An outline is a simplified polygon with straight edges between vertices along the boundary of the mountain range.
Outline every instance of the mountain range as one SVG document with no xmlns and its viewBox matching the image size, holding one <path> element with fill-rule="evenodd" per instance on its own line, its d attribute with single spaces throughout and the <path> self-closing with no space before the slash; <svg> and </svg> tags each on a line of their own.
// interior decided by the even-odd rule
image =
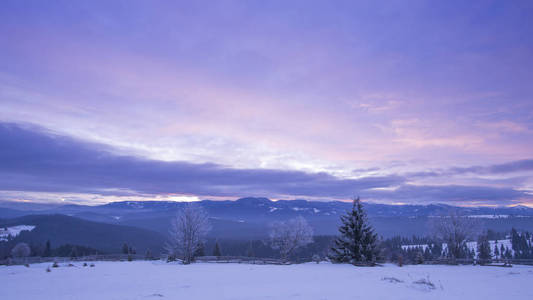
<svg viewBox="0 0 533 300">
<path fill-rule="evenodd" d="M 209 236 L 216 238 L 226 238 L 243 239 L 260 238 L 266 236 L 270 224 L 275 221 L 284 220 L 299 216 L 306 218 L 318 235 L 336 235 L 340 215 L 350 208 L 351 203 L 338 201 L 323 202 L 300 200 L 284 200 L 272 201 L 267 198 L 255 198 L 249 197 L 231 201 L 220 201 L 204 200 L 195 203 L 205 209 L 210 218 L 212 229 Z M 426 235 L 430 233 L 429 225 L 433 218 L 447 215 L 452 209 L 463 215 L 478 217 L 485 227 L 497 231 L 506 231 L 513 227 L 524 230 L 533 230 L 533 209 L 525 206 L 503 207 L 458 207 L 442 204 L 418 205 L 394 205 L 366 203 L 364 205 L 370 220 L 380 235 L 386 237 L 397 235 L 409 236 L 414 235 Z M 69 205 L 0 202 L 0 219 L 8 219 L 31 215 L 50 215 L 59 214 L 94 222 L 140 228 L 166 235 L 170 220 L 177 210 L 185 204 L 184 202 L 156 201 L 125 201 L 93 206 L 68 204 Z"/>
</svg>

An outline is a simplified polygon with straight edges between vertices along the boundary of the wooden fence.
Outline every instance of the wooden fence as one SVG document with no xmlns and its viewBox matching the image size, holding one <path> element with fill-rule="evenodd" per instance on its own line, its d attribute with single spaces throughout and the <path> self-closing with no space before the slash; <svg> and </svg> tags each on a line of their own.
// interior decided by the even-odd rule
<svg viewBox="0 0 533 300">
<path fill-rule="evenodd" d="M 490 265 L 498 264 L 505 265 L 514 265 L 512 264 L 521 265 L 533 265 L 533 259 L 491 259 L 486 261 L 482 261 L 475 259 L 452 259 L 446 258 L 444 259 L 428 260 L 423 262 L 423 264 L 429 264 L 452 265 L 477 265 L 481 264 Z"/>
<path fill-rule="evenodd" d="M 291 263 L 279 259 L 269 258 L 245 257 L 247 256 L 202 256 L 197 258 L 196 256 L 195 261 L 201 262 L 214 263 L 237 263 L 258 264 L 266 264 L 285 265 Z"/>
<path fill-rule="evenodd" d="M 111 254 L 107 255 L 93 255 L 73 258 L 69 257 L 38 257 L 12 258 L 0 260 L 0 265 L 18 265 L 53 262 L 62 263 L 81 261 L 116 261 L 139 260 L 161 260 L 166 261 L 168 257 L 164 256 L 153 258 L 148 258 L 144 255 L 136 254 Z M 271 265 L 285 265 L 310 261 L 310 259 L 289 262 L 273 258 L 264 258 L 240 256 L 201 256 L 195 258 L 195 261 L 205 263 L 229 263 Z M 424 264 L 457 265 L 468 265 L 479 264 L 479 261 L 474 259 L 438 259 L 436 260 L 427 260 L 422 263 Z M 490 264 L 511 265 L 515 264 L 520 265 L 533 265 L 533 259 L 492 259 L 485 264 Z M 361 264 L 365 266 L 369 264 Z"/>
<path fill-rule="evenodd" d="M 165 255 L 155 258 L 148 258 L 144 255 L 134 254 L 129 255 L 125 254 L 111 254 L 109 255 L 94 255 L 79 257 L 37 257 L 15 258 L 9 258 L 4 260 L 0 260 L 0 265 L 18 265 L 53 262 L 62 263 L 81 261 L 126 261 L 130 260 L 134 261 L 141 260 L 162 260 L 166 262 L 167 258 Z M 269 258 L 262 258 L 239 256 L 201 256 L 195 258 L 195 261 L 207 263 L 237 263 L 260 264 L 274 264 L 279 265 L 290 264 L 289 262 L 285 262 L 279 259 Z"/>
</svg>

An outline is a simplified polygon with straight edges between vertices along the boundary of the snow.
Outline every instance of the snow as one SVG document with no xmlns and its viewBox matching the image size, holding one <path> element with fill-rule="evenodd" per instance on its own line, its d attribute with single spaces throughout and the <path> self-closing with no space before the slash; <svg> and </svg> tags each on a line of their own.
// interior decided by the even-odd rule
<svg viewBox="0 0 533 300">
<path fill-rule="evenodd" d="M 509 218 L 509 215 L 499 214 L 501 215 L 470 215 L 467 217 L 476 218 L 495 219 L 505 218 Z"/>
<path fill-rule="evenodd" d="M 512 244 L 510 239 L 506 239 L 502 240 L 497 240 L 499 241 L 491 240 L 489 241 L 491 253 L 493 257 L 501 258 L 499 257 L 501 256 L 495 256 L 494 249 L 495 245 L 497 245 L 499 251 L 502 244 L 503 244 L 504 248 L 506 248 L 510 250 L 511 254 L 514 254 L 514 250 L 512 248 Z M 427 244 L 420 244 L 418 245 L 403 245 L 401 246 L 403 250 L 411 249 L 419 247 L 421 247 L 424 252 L 425 250 L 428 246 Z M 471 241 L 466 243 L 466 244 L 469 249 L 474 251 L 476 256 L 478 255 L 477 246 L 477 242 L 475 241 Z M 444 243 L 442 244 L 443 250 L 447 249 L 447 245 L 448 244 Z"/>
<path fill-rule="evenodd" d="M 0 276 L 4 288 L 0 289 L 0 299 L 41 299 L 45 300 L 88 299 L 236 299 L 397 299 L 485 299 L 533 299 L 533 289 L 528 288 L 533 280 L 533 266 L 516 266 L 512 268 L 471 266 L 419 265 L 399 267 L 392 265 L 381 267 L 354 267 L 350 265 L 317 264 L 313 263 L 294 265 L 264 265 L 199 263 L 189 265 L 169 264 L 158 261 L 136 261 L 132 262 L 96 262 L 96 267 L 82 267 L 80 262 L 76 262 L 74 267 L 68 267 L 63 264 L 48 273 L 44 270 L 51 264 L 36 264 L 27 268 L 23 266 L 0 266 Z"/>
<path fill-rule="evenodd" d="M 9 234 L 13 237 L 15 237 L 21 233 L 19 232 L 26 231 L 31 231 L 36 227 L 32 225 L 16 225 L 18 226 L 14 226 L 5 228 L 0 228 L 0 241 L 7 241 L 8 239 Z"/>
<path fill-rule="evenodd" d="M 406 250 L 414 248 L 422 248 L 423 251 L 425 251 L 428 246 L 427 244 L 421 244 L 419 245 L 403 245 L 401 246 L 403 250 Z"/>
</svg>

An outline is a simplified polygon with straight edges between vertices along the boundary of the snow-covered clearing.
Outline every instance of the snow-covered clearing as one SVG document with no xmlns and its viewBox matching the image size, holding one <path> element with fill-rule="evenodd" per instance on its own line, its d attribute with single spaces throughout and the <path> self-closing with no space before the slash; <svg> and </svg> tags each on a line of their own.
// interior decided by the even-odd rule
<svg viewBox="0 0 533 300">
<path fill-rule="evenodd" d="M 83 267 L 78 261 L 73 268 L 62 264 L 48 273 L 44 270 L 51 264 L 36 264 L 27 268 L 23 266 L 0 266 L 0 299 L 52 299 L 56 300 L 67 299 L 114 299 L 295 299 L 472 299 L 533 299 L 533 290 L 530 286 L 533 281 L 533 267 L 516 266 L 512 268 L 469 266 L 443 266 L 423 265 L 398 267 L 392 264 L 381 267 L 355 267 L 348 265 L 316 264 L 312 263 L 286 266 L 280 265 L 218 264 L 200 263 L 189 265 L 169 264 L 162 262 L 137 261 L 133 262 L 96 262 L 94 267 Z M 426 280 L 434 285 L 426 284 Z"/>
<path fill-rule="evenodd" d="M 490 247 L 492 257 L 497 258 L 501 258 L 501 253 L 498 255 L 494 252 L 496 246 L 500 252 L 502 244 L 505 249 L 509 249 L 510 253 L 514 255 L 514 251 L 512 248 L 512 243 L 510 239 L 505 239 L 503 240 L 489 240 L 489 249 Z M 424 251 L 429 246 L 426 244 L 418 244 L 416 245 L 401 245 L 402 249 L 407 250 L 409 249 L 420 248 Z M 476 241 L 466 242 L 466 246 L 471 250 L 475 252 L 476 258 L 478 254 L 477 242 Z M 443 250 L 447 249 L 447 243 L 442 243 Z"/>
<path fill-rule="evenodd" d="M 15 237 L 23 231 L 30 231 L 32 230 L 36 227 L 32 225 L 16 225 L 18 226 L 14 226 L 5 228 L 0 228 L 0 241 L 7 241 L 9 236 Z"/>
</svg>

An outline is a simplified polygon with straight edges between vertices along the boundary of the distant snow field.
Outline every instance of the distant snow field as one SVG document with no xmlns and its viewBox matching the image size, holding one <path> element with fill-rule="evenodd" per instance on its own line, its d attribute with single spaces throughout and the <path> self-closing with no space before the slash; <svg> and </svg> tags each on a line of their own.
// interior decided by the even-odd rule
<svg viewBox="0 0 533 300">
<path fill-rule="evenodd" d="M 42 299 L 46 300 L 77 299 L 189 299 L 387 299 L 499 299 L 533 299 L 533 290 L 530 286 L 533 281 L 533 267 L 515 266 L 511 268 L 471 266 L 444 266 L 422 265 L 398 267 L 392 264 L 381 267 L 354 267 L 350 265 L 317 264 L 313 263 L 285 266 L 272 265 L 218 264 L 200 263 L 189 265 L 169 264 L 162 262 L 137 261 L 133 262 L 96 262 L 94 267 L 83 267 L 78 261 L 73 268 L 62 264 L 48 273 L 44 270 L 51 264 L 36 264 L 27 268 L 23 266 L 0 266 L 0 276 L 2 283 L 0 299 Z"/>
<path fill-rule="evenodd" d="M 36 227 L 32 225 L 17 225 L 19 226 L 15 226 L 4 228 L 0 228 L 0 241 L 7 241 L 9 236 L 15 237 L 23 231 L 30 231 L 32 230 Z"/>
</svg>

